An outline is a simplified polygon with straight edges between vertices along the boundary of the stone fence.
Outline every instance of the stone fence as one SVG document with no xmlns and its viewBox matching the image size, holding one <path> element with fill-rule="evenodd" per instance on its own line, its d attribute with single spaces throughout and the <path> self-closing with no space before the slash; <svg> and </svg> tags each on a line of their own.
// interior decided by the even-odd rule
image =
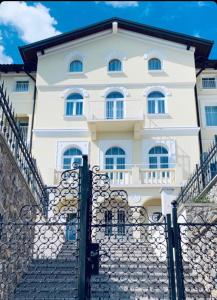
<svg viewBox="0 0 217 300">
<path fill-rule="evenodd" d="M 35 199 L 10 150 L 7 143 L 0 132 L 0 223 L 0 300 L 10 300 L 16 286 L 20 280 L 31 259 L 32 253 L 34 234 L 34 229 L 23 224 L 30 220 L 34 220 L 36 213 L 36 208 L 37 204 Z"/>
</svg>

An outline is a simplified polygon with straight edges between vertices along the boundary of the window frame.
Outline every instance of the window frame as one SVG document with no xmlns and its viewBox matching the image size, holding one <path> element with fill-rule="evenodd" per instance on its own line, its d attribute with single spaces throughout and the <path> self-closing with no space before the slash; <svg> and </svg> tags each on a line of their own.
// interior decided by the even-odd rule
<svg viewBox="0 0 217 300">
<path fill-rule="evenodd" d="M 162 62 L 160 58 L 155 56 L 151 57 L 148 59 L 148 71 L 151 72 L 162 72 L 163 70 L 162 66 Z M 160 63 L 160 69 L 151 69 L 149 68 L 149 64 L 151 60 L 155 60 L 154 59 L 158 60 Z"/>
<path fill-rule="evenodd" d="M 121 92 L 117 91 L 111 91 L 111 92 L 107 94 L 105 101 L 105 116 L 104 116 L 106 120 L 121 120 L 125 119 L 125 98 L 123 94 Z M 112 109 L 113 113 L 113 117 L 112 118 L 108 118 L 107 115 L 108 115 L 107 104 L 108 102 L 112 102 L 113 103 L 113 107 Z M 117 102 L 122 102 L 122 118 L 117 118 Z M 123 95 L 122 96 L 124 97 L 120 98 L 108 98 L 109 95 L 116 92 Z"/>
<path fill-rule="evenodd" d="M 124 73 L 123 72 L 123 61 L 119 58 L 112 58 L 108 61 L 107 68 L 107 73 L 112 74 Z M 109 70 L 110 63 L 115 60 L 119 61 L 121 65 L 121 69 L 119 70 Z"/>
<path fill-rule="evenodd" d="M 82 59 L 80 58 L 74 58 L 70 61 L 68 71 L 69 74 L 83 74 L 84 72 L 84 63 Z M 76 61 L 79 61 L 81 63 L 82 67 L 82 71 L 71 71 L 71 64 Z"/>
<path fill-rule="evenodd" d="M 75 92 L 73 93 L 71 93 L 66 97 L 65 102 L 64 117 L 69 118 L 80 118 L 84 116 L 84 98 L 82 94 Z M 72 114 L 67 114 L 67 104 L 69 104 L 70 103 L 74 103 L 74 105 L 72 107 Z M 80 102 L 82 105 L 82 112 L 81 114 L 77 114 L 76 111 L 77 111 L 77 107 L 79 104 Z M 69 99 L 70 96 L 72 95 L 76 95 L 76 94 L 81 96 L 82 98 Z"/>
<path fill-rule="evenodd" d="M 216 128 L 217 127 L 217 123 L 216 121 L 216 125 L 208 125 L 207 122 L 206 108 L 211 107 L 216 107 L 217 109 L 217 105 L 216 105 L 210 104 L 212 105 L 204 105 L 204 113 L 205 123 L 204 121 L 205 127 L 212 128 Z M 216 115 L 217 117 L 217 113 L 216 111 Z"/>
<path fill-rule="evenodd" d="M 15 83 L 14 92 L 19 94 L 22 93 L 29 93 L 30 88 L 30 84 L 29 80 L 19 79 L 20 80 L 15 80 Z M 25 83 L 23 82 L 28 83 L 27 86 L 28 86 L 27 90 L 19 90 L 21 91 L 17 90 L 17 83 Z"/>
<path fill-rule="evenodd" d="M 164 169 L 166 170 L 170 168 L 170 159 L 169 152 L 166 146 L 164 145 L 155 145 L 150 148 L 148 152 L 148 166 L 149 170 L 155 170 Z M 167 152 L 168 153 L 158 153 L 154 154 L 150 153 L 151 150 L 158 147 L 164 148 Z M 151 168 L 150 158 L 157 158 L 156 165 L 158 166 L 155 168 Z M 163 163 L 161 162 L 161 158 L 165 158 L 163 157 L 167 157 L 167 163 Z M 167 164 L 167 167 L 162 167 L 161 165 L 163 164 Z M 153 162 L 152 164 L 154 164 Z"/>
<path fill-rule="evenodd" d="M 150 92 L 147 96 L 147 115 L 152 116 L 163 116 L 167 115 L 168 111 L 167 113 L 167 104 L 165 95 L 160 91 L 154 91 Z M 164 112 L 159 113 L 159 102 L 163 100 L 164 102 Z M 156 112 L 149 112 L 149 103 L 150 101 L 154 101 L 154 111 Z M 162 97 L 158 97 L 160 98 L 154 97 L 150 97 L 148 96 L 152 94 L 153 93 L 155 92 L 160 93 L 164 96 Z"/>
<path fill-rule="evenodd" d="M 206 75 L 208 76 L 201 77 L 201 88 L 204 90 L 213 90 L 217 89 L 217 77 L 215 76 L 210 76 Z M 204 87 L 203 81 L 204 82 L 206 80 L 210 80 L 208 79 L 214 79 L 215 87 Z"/>
<path fill-rule="evenodd" d="M 65 149 L 62 154 L 61 169 L 64 171 L 69 170 L 73 168 L 73 163 L 74 163 L 76 158 L 77 158 L 81 159 L 81 164 L 82 166 L 82 156 L 83 154 L 80 148 L 75 145 L 76 146 L 72 146 Z M 81 153 L 82 154 L 70 155 L 65 155 L 65 154 L 68 150 L 72 150 L 70 149 L 75 149 L 80 151 Z M 64 166 L 64 159 L 66 158 L 70 158 L 70 165 L 71 165 L 70 169 L 65 169 Z"/>
</svg>

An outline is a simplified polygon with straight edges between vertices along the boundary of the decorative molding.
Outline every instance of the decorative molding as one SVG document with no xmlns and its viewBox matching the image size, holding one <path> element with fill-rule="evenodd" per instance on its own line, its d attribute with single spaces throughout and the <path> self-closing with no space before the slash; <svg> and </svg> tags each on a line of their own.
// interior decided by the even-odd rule
<svg viewBox="0 0 217 300">
<path fill-rule="evenodd" d="M 57 170 L 61 170 L 62 168 L 62 160 L 63 154 L 66 150 L 70 148 L 75 147 L 81 150 L 82 154 L 84 154 L 88 155 L 88 150 L 89 142 L 85 141 L 58 141 L 57 143 L 56 160 L 56 164 Z"/>
<path fill-rule="evenodd" d="M 164 86 L 147 86 L 149 87 L 145 88 L 143 95 L 146 96 L 148 96 L 151 92 L 156 91 L 162 92 L 165 96 L 171 96 L 171 92 Z"/>
<path fill-rule="evenodd" d="M 82 61 L 83 62 L 85 58 L 84 54 L 78 51 L 74 51 L 72 52 L 65 57 L 65 61 L 69 64 L 70 64 L 72 60 L 76 60 L 77 59 Z"/>
<path fill-rule="evenodd" d="M 109 61 L 113 59 L 118 59 L 122 61 L 127 59 L 127 56 L 125 52 L 119 50 L 113 49 L 111 50 L 105 55 L 106 59 L 106 65 L 108 65 Z"/>
<path fill-rule="evenodd" d="M 169 136 L 171 135 L 174 136 L 197 136 L 200 129 L 200 127 L 162 127 L 160 128 L 143 128 L 142 136 Z"/>
<path fill-rule="evenodd" d="M 130 95 L 129 94 L 129 93 L 125 87 L 116 87 L 112 86 L 114 87 L 109 87 L 104 90 L 102 96 L 102 97 L 106 98 L 108 94 L 112 92 L 117 91 L 123 94 L 125 98 Z"/>
<path fill-rule="evenodd" d="M 166 85 L 168 89 L 169 88 L 194 88 L 195 84 L 195 80 L 191 82 L 156 82 L 156 86 Z M 72 84 L 66 84 L 64 85 L 37 85 L 37 88 L 41 91 L 62 91 L 63 89 L 76 88 L 77 88 L 77 83 L 74 87 Z M 116 88 L 120 86 L 120 83 L 81 83 L 81 85 L 83 89 L 94 88 L 107 88 L 111 87 Z M 142 82 L 140 83 L 136 82 L 138 83 L 124 83 L 125 88 L 143 88 L 149 87 L 154 83 L 146 83 Z"/>
<path fill-rule="evenodd" d="M 66 99 L 70 94 L 74 93 L 78 93 L 82 95 L 84 97 L 82 98 L 87 98 L 89 97 L 89 93 L 83 88 L 76 87 L 72 87 L 67 89 L 66 89 L 60 93 L 60 98 L 62 98 Z"/>
<path fill-rule="evenodd" d="M 90 133 L 88 129 L 34 129 L 33 131 L 36 136 L 45 137 L 89 137 L 90 135 Z"/>
<path fill-rule="evenodd" d="M 118 22 L 112 22 L 112 30 L 113 34 L 117 34 L 118 30 Z"/>
</svg>

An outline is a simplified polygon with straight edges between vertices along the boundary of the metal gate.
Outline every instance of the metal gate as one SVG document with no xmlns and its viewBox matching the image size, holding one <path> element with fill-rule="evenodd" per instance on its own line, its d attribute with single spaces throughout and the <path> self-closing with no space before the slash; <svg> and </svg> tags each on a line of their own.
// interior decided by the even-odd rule
<svg viewBox="0 0 217 300">
<path fill-rule="evenodd" d="M 11 208 L 0 220 L 0 300 L 51 299 L 90 300 L 126 300 L 130 299 L 139 300 L 155 300 L 159 299 L 182 300 L 217 299 L 217 224 L 178 222 L 177 217 L 176 205 L 174 204 L 172 216 L 168 215 L 160 220 L 149 220 L 146 211 L 143 207 L 129 205 L 129 200 L 124 190 L 111 190 L 108 176 L 102 173 L 97 166 L 90 170 L 88 165 L 87 156 L 83 156 L 83 166 L 74 165 L 73 169 L 62 173 L 59 185 L 54 187 L 47 187 L 46 192 L 48 201 L 46 207 L 30 203 L 20 208 L 18 215 Z"/>
</svg>

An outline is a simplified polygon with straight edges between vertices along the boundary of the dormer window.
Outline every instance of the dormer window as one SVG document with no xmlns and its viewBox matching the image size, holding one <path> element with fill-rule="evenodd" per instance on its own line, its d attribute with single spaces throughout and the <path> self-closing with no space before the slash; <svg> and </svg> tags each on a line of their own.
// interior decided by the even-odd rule
<svg viewBox="0 0 217 300">
<path fill-rule="evenodd" d="M 83 72 L 83 64 L 81 60 L 73 60 L 70 64 L 70 69 L 69 71 L 73 73 L 79 73 Z"/>
<path fill-rule="evenodd" d="M 109 61 L 108 70 L 110 72 L 121 72 L 122 70 L 122 64 L 120 60 L 118 59 L 113 59 Z"/>
<path fill-rule="evenodd" d="M 150 60 L 149 58 L 148 65 L 148 70 L 152 70 L 150 71 L 157 70 L 161 70 L 162 66 L 161 65 L 161 61 L 157 58 L 151 58 Z"/>
</svg>

